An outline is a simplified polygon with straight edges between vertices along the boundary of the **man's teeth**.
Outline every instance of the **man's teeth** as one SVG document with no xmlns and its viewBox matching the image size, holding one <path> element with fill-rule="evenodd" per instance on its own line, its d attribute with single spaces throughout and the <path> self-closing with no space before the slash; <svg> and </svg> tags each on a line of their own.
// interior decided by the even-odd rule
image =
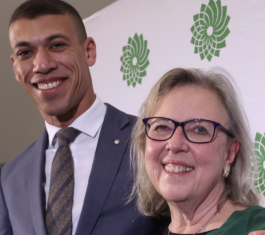
<svg viewBox="0 0 265 235">
<path fill-rule="evenodd" d="M 63 82 L 61 81 L 53 81 L 55 82 L 45 83 L 38 83 L 38 88 L 42 90 L 51 89 L 57 86 L 61 83 Z"/>
<path fill-rule="evenodd" d="M 165 170 L 169 172 L 175 173 L 188 172 L 192 171 L 194 168 L 181 166 L 175 166 L 171 164 L 167 164 L 169 165 L 165 165 Z"/>
</svg>

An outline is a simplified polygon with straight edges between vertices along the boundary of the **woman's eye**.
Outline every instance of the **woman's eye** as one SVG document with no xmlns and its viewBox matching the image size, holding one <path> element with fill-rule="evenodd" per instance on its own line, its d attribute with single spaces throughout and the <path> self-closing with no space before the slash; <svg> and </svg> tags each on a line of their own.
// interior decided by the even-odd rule
<svg viewBox="0 0 265 235">
<path fill-rule="evenodd" d="M 207 134 L 208 132 L 205 127 L 199 126 L 195 128 L 194 131 L 195 133 L 200 134 Z"/>
<path fill-rule="evenodd" d="M 154 132 L 155 131 L 165 131 L 169 129 L 168 126 L 164 125 L 157 125 L 152 128 Z"/>
</svg>

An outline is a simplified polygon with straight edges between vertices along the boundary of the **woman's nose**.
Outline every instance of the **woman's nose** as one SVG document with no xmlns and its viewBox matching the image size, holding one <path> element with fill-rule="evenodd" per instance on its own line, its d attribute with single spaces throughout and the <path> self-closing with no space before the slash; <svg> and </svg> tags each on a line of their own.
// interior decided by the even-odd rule
<svg viewBox="0 0 265 235">
<path fill-rule="evenodd" d="M 175 131 L 174 133 L 168 141 L 167 139 L 167 142 L 166 149 L 175 153 L 176 153 L 180 151 L 187 151 L 188 149 L 188 143 L 187 145 L 188 140 L 187 140 L 183 131 L 183 128 L 180 126 L 178 126 Z"/>
</svg>

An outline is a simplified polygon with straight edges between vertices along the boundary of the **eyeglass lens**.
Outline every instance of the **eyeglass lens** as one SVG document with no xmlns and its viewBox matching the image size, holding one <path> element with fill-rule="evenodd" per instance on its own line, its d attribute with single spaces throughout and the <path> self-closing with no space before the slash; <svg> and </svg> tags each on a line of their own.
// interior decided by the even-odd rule
<svg viewBox="0 0 265 235">
<path fill-rule="evenodd" d="M 214 134 L 214 132 L 215 128 L 213 123 L 209 121 L 203 120 L 190 120 L 192 121 L 187 121 L 184 125 L 184 131 L 186 136 L 188 140 L 199 143 L 202 142 L 207 142 L 211 140 Z M 151 118 L 153 119 L 149 119 L 147 125 L 146 123 L 147 132 L 148 136 L 152 139 L 157 140 L 166 140 L 170 138 L 173 133 L 175 129 L 175 124 L 173 121 L 163 118 Z"/>
</svg>

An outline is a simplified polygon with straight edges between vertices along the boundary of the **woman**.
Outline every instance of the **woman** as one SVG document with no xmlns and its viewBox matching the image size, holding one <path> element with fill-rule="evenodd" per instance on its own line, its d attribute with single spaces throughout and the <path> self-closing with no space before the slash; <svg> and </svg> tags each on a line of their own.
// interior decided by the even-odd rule
<svg viewBox="0 0 265 235">
<path fill-rule="evenodd" d="M 166 230 L 162 234 L 247 234 L 251 231 L 265 229 L 265 209 L 258 206 L 259 200 L 252 187 L 253 183 L 249 180 L 250 166 L 250 156 L 254 156 L 252 144 L 249 135 L 247 120 L 238 100 L 235 89 L 229 80 L 228 75 L 224 70 L 217 69 L 207 72 L 197 69 L 184 69 L 178 68 L 170 71 L 161 78 L 153 88 L 141 109 L 140 117 L 135 126 L 132 139 L 132 162 L 137 162 L 136 178 L 132 195 L 137 194 L 139 210 L 147 216 L 171 216 L 171 222 Z M 254 219 L 250 216 L 256 215 Z"/>
</svg>

